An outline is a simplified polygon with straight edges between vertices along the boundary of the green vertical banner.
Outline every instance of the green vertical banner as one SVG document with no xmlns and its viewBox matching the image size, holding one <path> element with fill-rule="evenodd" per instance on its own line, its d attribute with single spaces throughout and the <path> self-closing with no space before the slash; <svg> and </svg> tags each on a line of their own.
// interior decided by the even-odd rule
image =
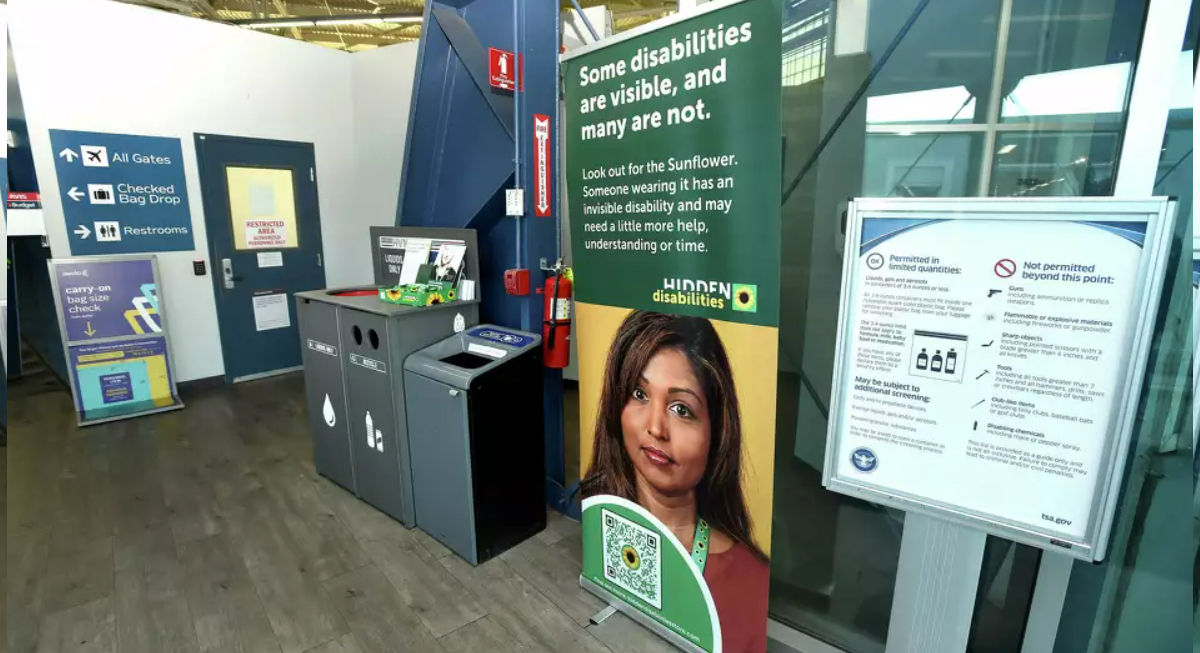
<svg viewBox="0 0 1200 653">
<path fill-rule="evenodd" d="M 779 302 L 781 191 L 781 6 L 779 0 L 717 0 L 688 15 L 670 17 L 565 56 L 565 171 L 575 273 L 582 433 L 583 561 L 581 584 L 685 651 L 738 653 L 765 651 L 773 478 Z"/>
</svg>

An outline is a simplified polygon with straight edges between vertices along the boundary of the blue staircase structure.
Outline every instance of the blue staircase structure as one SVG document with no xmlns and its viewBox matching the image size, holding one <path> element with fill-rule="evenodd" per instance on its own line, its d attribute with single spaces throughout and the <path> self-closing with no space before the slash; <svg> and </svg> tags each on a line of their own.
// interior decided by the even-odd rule
<svg viewBox="0 0 1200 653">
<path fill-rule="evenodd" d="M 424 15 L 397 213 L 396 225 L 475 229 L 479 241 L 481 317 L 482 321 L 540 333 L 543 320 L 542 295 L 514 296 L 505 293 L 504 271 L 515 268 L 530 269 L 530 288 L 540 288 L 546 277 L 540 261 L 552 264 L 560 257 L 558 183 L 559 0 L 428 0 Z M 567 512 L 564 475 L 562 375 L 559 370 L 545 369 L 543 391 L 547 503 Z M 533 217 L 533 114 L 551 116 L 550 217 Z M 524 90 L 515 98 L 513 92 L 490 87 L 488 46 L 520 54 Z M 505 190 L 516 185 L 526 189 L 525 218 L 505 217 Z"/>
</svg>

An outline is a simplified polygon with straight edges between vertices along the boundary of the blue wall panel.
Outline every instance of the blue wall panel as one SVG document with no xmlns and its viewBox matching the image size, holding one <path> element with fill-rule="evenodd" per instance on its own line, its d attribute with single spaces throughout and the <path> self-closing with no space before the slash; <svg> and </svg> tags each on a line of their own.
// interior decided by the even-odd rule
<svg viewBox="0 0 1200 653">
<path fill-rule="evenodd" d="M 50 258 L 50 249 L 43 247 L 40 237 L 27 236 L 11 238 L 14 276 L 16 280 L 20 325 L 24 341 L 46 361 L 53 372 L 64 382 L 68 378 L 67 368 L 47 262 Z"/>
<path fill-rule="evenodd" d="M 557 230 L 559 188 L 554 166 L 551 175 L 552 217 L 533 218 L 532 194 L 533 114 L 552 116 L 551 150 L 552 166 L 558 165 L 559 2 L 548 0 L 430 0 L 426 6 L 396 223 L 405 226 L 431 226 L 476 229 L 480 245 L 482 320 L 496 324 L 540 332 L 543 319 L 542 296 L 513 297 L 504 293 L 503 274 L 508 268 L 529 268 L 533 287 L 541 287 L 546 278 L 540 269 L 540 260 L 555 261 L 559 255 Z M 563 475 L 562 386 L 560 371 L 545 371 L 547 500 L 561 508 Z M 512 92 L 489 87 L 487 47 L 519 52 L 523 59 L 524 92 L 520 93 L 518 116 Z M 526 189 L 526 217 L 518 220 L 504 216 L 504 191 L 516 182 Z M 514 166 L 514 132 L 518 133 L 521 166 Z M 514 38 L 514 2 L 519 13 L 516 22 L 519 32 Z"/>
</svg>

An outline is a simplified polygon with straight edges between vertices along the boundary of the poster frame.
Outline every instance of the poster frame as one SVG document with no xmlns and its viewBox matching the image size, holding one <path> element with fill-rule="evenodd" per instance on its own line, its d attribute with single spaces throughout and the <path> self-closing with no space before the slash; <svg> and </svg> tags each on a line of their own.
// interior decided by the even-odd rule
<svg viewBox="0 0 1200 653">
<path fill-rule="evenodd" d="M 60 335 L 63 343 L 63 350 L 67 366 L 71 365 L 71 347 L 101 344 L 108 344 L 145 339 L 149 337 L 162 338 L 167 355 L 168 379 L 171 394 L 175 399 L 175 404 L 132 413 L 95 419 L 84 419 L 74 370 L 68 369 L 68 379 L 76 415 L 76 424 L 80 427 L 89 426 L 185 408 L 184 403 L 178 394 L 177 381 L 171 362 L 172 352 L 168 320 L 165 309 L 159 313 L 163 334 L 150 336 L 144 334 L 94 339 L 83 341 L 71 341 L 67 339 L 67 329 L 64 317 L 56 266 L 92 263 L 100 264 L 124 261 L 150 261 L 155 287 L 161 301 L 164 296 L 157 256 L 152 254 L 121 254 L 57 258 L 53 258 L 47 261 Z"/>
<path fill-rule="evenodd" d="M 756 0 L 713 0 L 700 6 L 674 14 L 566 52 L 560 56 L 560 63 L 565 63 L 585 55 L 591 55 L 609 48 L 699 19 L 713 13 L 729 9 Z M 610 608 L 620 612 L 658 636 L 671 646 L 690 653 L 703 653 L 705 649 L 676 632 L 584 574 L 582 568 L 578 581 L 581 588 L 601 600 Z M 689 560 L 708 599 L 714 628 L 714 653 L 721 653 L 724 647 L 719 614 L 716 614 L 703 572 L 694 567 L 694 562 Z M 570 153 L 562 156 L 561 202 L 568 206 L 571 195 L 566 179 Z M 559 149 L 565 142 L 569 118 L 564 114 L 557 132 L 560 136 Z M 626 304 L 612 304 L 597 301 L 594 305 L 633 311 L 640 310 Z M 758 324 L 754 326 L 766 326 L 778 332 L 778 316 L 770 325 Z M 728 317 L 707 317 L 712 321 L 737 321 Z M 602 612 L 592 619 L 597 624 L 606 616 Z M 764 633 L 769 629 L 770 615 L 762 625 Z M 663 308 L 648 309 L 670 314 L 674 310 Z M 587 463 L 581 461 L 581 473 L 587 475 Z M 589 499 L 583 499 L 583 511 L 586 512 Z M 593 499 L 615 499 L 610 496 L 598 496 Z M 558 112 L 563 113 L 561 104 Z"/>
<path fill-rule="evenodd" d="M 823 483 L 827 489 L 874 503 L 927 515 L 1016 542 L 1095 563 L 1104 559 L 1126 463 L 1169 255 L 1176 206 L 1166 197 L 1139 199 L 1107 198 L 1020 198 L 854 199 L 848 209 L 831 404 Z M 859 281 L 858 251 L 864 218 L 912 218 L 917 216 L 931 219 L 1027 221 L 1093 221 L 1146 223 L 1146 234 L 1139 262 L 1130 319 L 1119 368 L 1124 387 L 1111 406 L 1110 431 L 1099 460 L 1087 532 L 1076 540 L 1050 530 L 916 495 L 879 487 L 859 479 L 851 479 L 837 474 L 837 463 L 845 447 L 841 437 L 846 375 L 853 348 L 853 325 L 846 312 Z"/>
</svg>

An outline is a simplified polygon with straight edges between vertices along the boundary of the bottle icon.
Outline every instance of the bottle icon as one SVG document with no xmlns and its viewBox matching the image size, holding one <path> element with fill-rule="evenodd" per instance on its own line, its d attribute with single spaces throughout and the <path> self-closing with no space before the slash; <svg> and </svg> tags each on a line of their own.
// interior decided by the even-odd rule
<svg viewBox="0 0 1200 653">
<path fill-rule="evenodd" d="M 930 370 L 934 372 L 941 372 L 943 369 L 943 357 L 940 352 L 940 350 L 935 350 L 935 353 L 931 359 Z"/>
<path fill-rule="evenodd" d="M 926 348 L 922 348 L 920 353 L 918 354 L 917 359 L 916 368 L 919 370 L 924 370 L 928 369 L 929 357 L 926 352 Z"/>
<path fill-rule="evenodd" d="M 956 349 L 951 348 L 947 354 L 945 362 L 945 373 L 950 374 L 954 374 L 956 369 L 957 357 Z"/>
</svg>

